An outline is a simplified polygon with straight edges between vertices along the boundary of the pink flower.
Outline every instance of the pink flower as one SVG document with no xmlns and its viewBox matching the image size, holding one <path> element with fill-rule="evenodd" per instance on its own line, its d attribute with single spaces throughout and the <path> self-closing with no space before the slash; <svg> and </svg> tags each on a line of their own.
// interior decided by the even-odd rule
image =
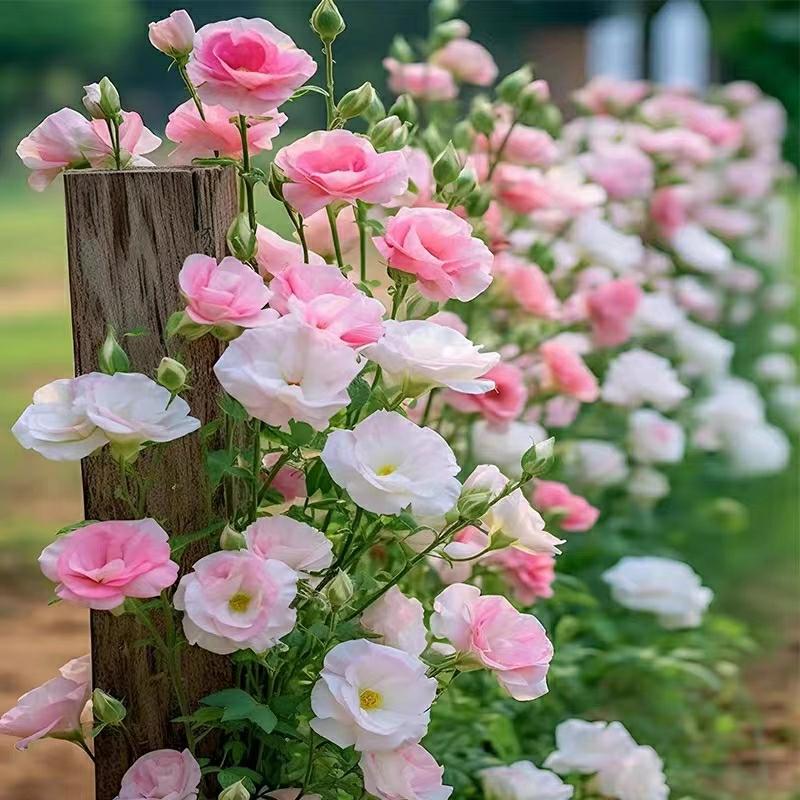
<svg viewBox="0 0 800 800">
<path fill-rule="evenodd" d="M 495 381 L 495 388 L 483 394 L 464 394 L 451 391 L 447 393 L 447 400 L 452 406 L 465 413 L 478 412 L 490 423 L 503 424 L 518 418 L 524 409 L 527 398 L 527 392 L 521 370 L 512 364 L 501 363 L 487 371 L 482 378 Z"/>
<path fill-rule="evenodd" d="M 562 428 L 570 426 L 579 414 L 581 405 L 579 401 L 573 397 L 557 396 L 549 399 L 545 405 L 545 409 L 544 424 L 548 427 Z"/>
<path fill-rule="evenodd" d="M 442 784 L 444 770 L 420 744 L 408 743 L 394 751 L 382 752 L 368 752 L 363 754 L 359 763 L 364 777 L 364 783 L 366 791 L 380 800 L 447 800 L 453 791 L 451 787 Z"/>
<path fill-rule="evenodd" d="M 141 116 L 135 112 L 122 111 L 122 122 L 120 126 L 120 138 L 119 143 L 121 164 L 123 168 L 154 166 L 153 162 L 141 156 L 151 152 L 160 146 L 161 139 L 144 126 Z M 87 156 L 93 168 L 113 168 L 115 163 L 109 130 L 105 120 L 94 119 L 90 123 L 94 131 L 96 144 L 87 150 Z"/>
<path fill-rule="evenodd" d="M 203 26 L 197 33 L 187 70 L 203 101 L 224 106 L 234 113 L 258 115 L 268 113 L 285 101 L 316 72 L 316 63 L 304 50 L 297 48 L 292 39 L 269 22 L 262 19 L 246 19 L 239 17 Z"/>
<path fill-rule="evenodd" d="M 597 114 L 608 114 L 615 115 L 623 113 L 644 99 L 650 91 L 649 85 L 643 81 L 626 81 L 604 76 L 599 76 L 594 78 L 583 88 L 573 93 L 573 98 L 576 103 Z"/>
<path fill-rule="evenodd" d="M 466 324 L 455 312 L 447 311 L 440 311 L 428 317 L 428 321 L 454 330 L 466 337 L 468 333 L 468 329 Z"/>
<path fill-rule="evenodd" d="M 542 344 L 539 348 L 539 353 L 543 359 L 544 375 L 543 383 L 548 390 L 569 395 L 574 397 L 582 402 L 590 403 L 595 401 L 599 394 L 598 382 L 594 374 L 588 369 L 580 355 L 564 343 L 554 340 L 550 340 Z"/>
<path fill-rule="evenodd" d="M 456 533 L 451 541 L 443 549 L 444 556 L 457 560 L 448 561 L 446 558 L 433 555 L 429 558 L 429 563 L 436 572 L 443 584 L 448 585 L 455 583 L 462 583 L 469 580 L 479 560 L 479 556 L 486 551 L 490 543 L 490 537 L 476 526 L 467 526 Z M 409 544 L 413 550 L 415 545 Z"/>
<path fill-rule="evenodd" d="M 188 55 L 193 49 L 195 30 L 194 24 L 188 13 L 184 10 L 176 10 L 163 20 L 149 23 L 149 29 L 148 36 L 151 44 L 158 50 L 174 58 Z"/>
<path fill-rule="evenodd" d="M 453 212 L 445 209 L 421 208 L 403 208 L 387 222 L 384 236 L 373 238 L 376 248 L 392 268 L 415 275 L 418 280 L 420 293 L 428 299 L 439 301 L 450 299 L 469 301 L 485 290 L 491 282 L 493 255 L 483 242 L 472 235 L 472 227 Z"/>
<path fill-rule="evenodd" d="M 375 204 L 385 203 L 405 191 L 408 183 L 408 171 L 403 153 L 395 151 L 378 153 L 368 139 L 345 130 L 315 131 L 280 150 L 274 160 L 291 182 L 284 185 L 283 192 L 286 200 L 305 218 L 337 200 L 353 205 L 358 200 Z"/>
<path fill-rule="evenodd" d="M 419 148 L 409 146 L 401 150 L 405 156 L 410 178 L 409 188 L 413 182 L 414 190 L 410 189 L 383 205 L 390 208 L 405 206 L 423 205 L 431 202 L 435 187 L 432 172 L 432 161 L 425 151 Z"/>
<path fill-rule="evenodd" d="M 417 99 L 432 101 L 441 101 L 453 99 L 457 96 L 458 90 L 452 75 L 449 71 L 441 67 L 426 63 L 406 63 L 400 62 L 393 58 L 385 58 L 382 63 L 389 73 L 388 85 L 391 91 L 397 95 L 407 93 Z"/>
<path fill-rule="evenodd" d="M 567 485 L 560 482 L 537 480 L 532 499 L 533 505 L 548 514 L 561 514 L 558 524 L 563 531 L 580 532 L 586 531 L 593 527 L 599 516 L 600 511 L 582 497 L 572 493 Z"/>
<path fill-rule="evenodd" d="M 201 775 L 200 766 L 187 748 L 182 751 L 163 749 L 148 753 L 137 760 L 128 770 L 123 777 L 119 794 L 116 800 L 197 800 Z"/>
<path fill-rule="evenodd" d="M 631 334 L 631 323 L 640 301 L 642 294 L 641 289 L 630 279 L 620 279 L 608 282 L 590 292 L 586 301 L 588 311 L 592 326 L 592 331 L 595 342 L 601 347 L 614 347 L 628 340 Z"/>
<path fill-rule="evenodd" d="M 320 794 L 309 793 L 303 794 L 302 788 L 288 788 L 278 789 L 267 793 L 265 797 L 275 800 L 321 800 Z"/>
<path fill-rule="evenodd" d="M 289 465 L 285 465 L 279 469 L 272 481 L 270 488 L 276 491 L 283 496 L 284 502 L 290 503 L 299 498 L 305 498 L 307 494 L 305 475 L 303 471 Z M 267 470 L 271 469 L 280 457 L 280 453 L 269 453 L 262 458 L 262 467 Z"/>
<path fill-rule="evenodd" d="M 424 609 L 419 600 L 405 596 L 397 586 L 393 587 L 376 601 L 361 615 L 360 622 L 364 629 L 379 636 L 381 643 L 404 651 L 413 656 L 419 656 L 427 646 L 427 633 L 424 623 Z"/>
<path fill-rule="evenodd" d="M 328 265 L 310 265 L 302 264 L 288 268 L 275 277 L 269 287 L 275 292 L 270 302 L 271 307 L 283 315 L 292 314 L 316 329 L 323 330 L 352 347 L 359 347 L 376 341 L 383 332 L 384 305 L 378 300 L 367 296 L 345 277 L 336 266 Z"/>
<path fill-rule="evenodd" d="M 510 586 L 517 601 L 525 605 L 533 605 L 538 598 L 548 598 L 553 596 L 552 584 L 555 578 L 555 560 L 552 555 L 527 553 L 516 548 L 508 548 L 489 555 L 487 563 L 499 567 Z"/>
<path fill-rule="evenodd" d="M 498 73 L 498 68 L 490 52 L 484 47 L 478 43 L 464 38 L 457 38 L 449 42 L 430 56 L 430 63 L 448 70 L 458 81 L 479 86 L 488 86 L 494 82 Z"/>
<path fill-rule="evenodd" d="M 170 115 L 165 131 L 167 138 L 178 145 L 169 155 L 170 162 L 190 164 L 194 158 L 211 157 L 215 151 L 221 156 L 240 159 L 242 155 L 241 135 L 237 127 L 231 122 L 232 112 L 220 105 L 203 105 L 205 120 L 201 118 L 193 101 L 189 100 L 176 108 Z M 254 119 L 249 121 L 247 130 L 248 150 L 251 155 L 272 149 L 272 140 L 280 133 L 280 128 L 287 120 L 287 116 L 274 110 L 266 120 Z"/>
<path fill-rule="evenodd" d="M 28 181 L 31 187 L 38 191 L 44 190 L 60 173 L 66 169 L 88 166 L 88 152 L 97 146 L 96 135 L 90 121 L 72 109 L 64 108 L 46 117 L 18 146 L 16 152 L 26 167 L 32 171 Z"/>
<path fill-rule="evenodd" d="M 170 559 L 170 548 L 167 533 L 151 518 L 141 520 L 96 522 L 74 530 L 59 537 L 43 551 L 39 558 L 39 564 L 45 576 L 57 584 L 56 593 L 61 599 L 77 603 L 96 610 L 109 610 L 119 607 L 127 597 L 149 598 L 158 596 L 162 590 L 172 585 L 178 577 L 178 565 Z"/>
<path fill-rule="evenodd" d="M 15 706 L 0 717 L 0 734 L 19 737 L 16 748 L 23 751 L 34 741 L 48 736 L 69 737 L 81 737 L 81 715 L 91 695 L 91 658 L 87 655 L 69 662 L 59 670 L 59 675 L 20 697 Z"/>
<path fill-rule="evenodd" d="M 297 573 L 283 562 L 273 559 L 265 559 L 247 550 L 215 552 L 194 563 L 192 572 L 182 577 L 174 597 L 174 608 L 184 611 L 183 630 L 189 643 L 218 654 L 229 654 L 239 650 L 250 649 L 259 653 L 271 648 L 294 628 L 297 613 L 291 606 L 296 594 Z"/>
<path fill-rule="evenodd" d="M 323 533 L 307 524 L 295 520 L 287 516 L 260 517 L 244 530 L 247 550 L 263 559 L 274 559 L 282 562 L 302 576 L 323 570 L 332 564 L 332 544 Z"/>
<path fill-rule="evenodd" d="M 688 199 L 683 187 L 667 186 L 658 189 L 653 193 L 650 203 L 650 216 L 658 227 L 660 232 L 665 238 L 669 238 L 688 221 Z"/>
<path fill-rule="evenodd" d="M 494 270 L 507 294 L 526 311 L 538 317 L 554 320 L 559 317 L 560 302 L 547 276 L 538 265 L 524 261 L 508 253 L 501 253 L 494 258 Z"/>
<path fill-rule="evenodd" d="M 256 259 L 261 275 L 265 277 L 277 275 L 290 266 L 305 263 L 301 244 L 286 240 L 262 225 L 257 225 L 256 234 L 257 246 Z M 309 251 L 309 264 L 326 264 L 325 259 L 315 252 Z"/>
<path fill-rule="evenodd" d="M 624 200 L 648 196 L 652 192 L 654 177 L 654 165 L 652 160 L 640 150 L 632 145 L 621 143 L 601 143 L 591 151 L 578 158 L 589 178 L 603 187 L 612 200 Z"/>
<path fill-rule="evenodd" d="M 546 208 L 552 204 L 552 195 L 540 170 L 507 163 L 501 163 L 494 172 L 492 182 L 497 200 L 512 211 L 518 214 L 528 214 L 536 210 Z"/>
<path fill-rule="evenodd" d="M 520 124 L 514 125 L 509 134 L 510 122 L 497 124 L 490 139 L 492 152 L 498 152 L 502 146 L 502 160 L 516 165 L 547 167 L 554 163 L 558 155 L 558 149 L 554 140 L 546 131 Z M 487 140 L 482 136 L 477 145 L 485 148 Z"/>
<path fill-rule="evenodd" d="M 659 130 L 644 129 L 637 137 L 637 145 L 646 152 L 672 161 L 687 162 L 694 165 L 706 163 L 714 157 L 714 147 L 705 136 L 683 128 L 670 128 Z"/>
<path fill-rule="evenodd" d="M 325 258 L 331 259 L 336 255 L 329 222 L 325 209 L 321 209 L 303 220 L 304 233 L 308 247 Z M 355 218 L 355 212 L 351 205 L 340 210 L 336 216 L 337 231 L 342 252 L 346 254 L 353 250 L 359 243 L 359 230 Z"/>
<path fill-rule="evenodd" d="M 434 600 L 434 612 L 430 620 L 431 630 L 436 636 L 445 638 L 461 653 L 472 657 L 481 665 L 493 671 L 498 682 L 515 700 L 533 700 L 548 692 L 546 677 L 553 654 L 553 648 L 541 623 L 533 616 L 519 613 L 505 597 L 493 595 L 482 596 L 478 587 L 455 583 L 441 592 Z"/>
<path fill-rule="evenodd" d="M 265 286 L 262 278 L 249 267 L 233 257 L 226 257 L 218 264 L 213 257 L 200 254 L 194 254 L 187 257 L 179 274 L 179 283 L 182 294 L 187 303 L 186 312 L 193 322 L 203 325 L 232 325 L 245 328 L 257 327 L 275 319 L 275 313 L 264 308 L 273 293 Z"/>
</svg>

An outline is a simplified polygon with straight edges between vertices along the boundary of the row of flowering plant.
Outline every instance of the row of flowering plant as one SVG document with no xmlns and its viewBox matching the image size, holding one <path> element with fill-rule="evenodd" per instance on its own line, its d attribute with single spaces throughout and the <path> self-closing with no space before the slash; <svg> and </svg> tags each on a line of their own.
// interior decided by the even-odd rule
<svg viewBox="0 0 800 800">
<path fill-rule="evenodd" d="M 382 800 L 442 800 L 457 797 L 659 800 L 668 794 L 661 759 L 617 722 L 566 720 L 555 731 L 557 748 L 538 768 L 518 740 L 536 724 L 537 712 L 510 710 L 505 703 L 525 704 L 575 680 L 591 683 L 590 654 L 613 668 L 607 632 L 625 628 L 612 604 L 596 607 L 608 587 L 615 602 L 677 632 L 699 626 L 713 595 L 689 565 L 655 550 L 631 527 L 670 493 L 669 476 L 689 450 L 721 452 L 740 475 L 780 471 L 789 455 L 786 436 L 768 420 L 758 389 L 730 373 L 734 346 L 715 329 L 746 324 L 758 301 L 781 302 L 746 253 L 767 245 L 767 204 L 784 172 L 779 156 L 782 110 L 751 85 L 733 84 L 711 98 L 598 78 L 575 95 L 583 115 L 563 126 L 545 83 L 526 66 L 497 82 L 497 66 L 447 0 L 432 3 L 432 30 L 417 52 L 401 37 L 384 63 L 396 99 L 387 111 L 371 84 L 336 92 L 333 47 L 346 25 L 333 0 L 321 0 L 310 20 L 323 48 L 323 86 L 309 83 L 318 69 L 313 58 L 267 20 L 235 18 L 199 29 L 184 10 L 150 26 L 150 42 L 170 58 L 189 95 L 166 123 L 170 164 L 226 165 L 238 172 L 242 210 L 231 222 L 226 259 L 189 253 L 177 278 L 185 305 L 171 317 L 167 333 L 187 346 L 208 335 L 227 343 L 213 370 L 219 385 L 219 417 L 203 426 L 181 395 L 191 378 L 181 360 L 165 356 L 155 376 L 138 373 L 112 331 L 100 355 L 100 371 L 41 387 L 12 430 L 22 445 L 54 460 L 114 458 L 131 519 L 88 521 L 64 529 L 39 557 L 58 599 L 110 614 L 136 616 L 171 679 L 187 748 L 142 753 L 123 778 L 118 800 L 361 798 L 365 792 Z M 106 79 L 86 87 L 84 114 L 64 108 L 41 123 L 17 148 L 39 190 L 66 168 L 141 168 L 160 143 Z M 213 550 L 180 576 L 178 561 L 187 543 L 147 516 L 149 481 L 140 454 L 191 434 L 226 442 L 206 455 L 210 489 L 221 497 L 221 517 L 201 537 Z M 147 702 L 91 690 L 88 658 L 78 659 L 0 718 L 0 731 L 18 736 L 22 748 L 45 735 L 69 739 L 91 754 L 94 736 L 126 736 L 126 703 Z M 236 683 L 190 707 L 183 690 L 179 652 L 196 647 L 232 658 Z M 290 104 L 306 94 L 323 98 L 328 125 L 278 149 L 268 169 L 252 160 L 278 137 Z M 791 413 L 798 395 L 791 359 L 776 351 L 758 360 L 755 374 L 775 386 L 776 409 Z M 292 227 L 293 241 L 260 224 L 255 200 L 266 195 Z M 697 672 L 706 668 L 671 644 L 657 662 Z M 459 85 L 486 87 L 460 116 Z M 591 715 L 593 706 L 564 702 L 559 717 Z M 201 758 L 196 745 L 213 733 L 221 750 Z M 793 329 L 776 325 L 772 340 L 791 344 Z M 570 603 L 593 609 L 576 619 Z M 536 733 L 552 740 L 555 724 Z"/>
</svg>

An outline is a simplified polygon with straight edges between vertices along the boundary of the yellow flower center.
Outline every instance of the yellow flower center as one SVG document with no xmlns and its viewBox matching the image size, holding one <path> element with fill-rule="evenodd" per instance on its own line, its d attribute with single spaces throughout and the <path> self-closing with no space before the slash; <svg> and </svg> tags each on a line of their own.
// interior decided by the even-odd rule
<svg viewBox="0 0 800 800">
<path fill-rule="evenodd" d="M 359 701 L 360 699 L 360 707 L 365 710 L 373 710 L 381 707 L 382 702 L 382 698 L 380 694 L 370 689 L 365 689 L 360 692 Z"/>
<path fill-rule="evenodd" d="M 252 598 L 249 594 L 242 592 L 237 592 L 230 598 L 228 603 L 230 610 L 236 613 L 243 613 L 247 611 L 251 602 Z"/>
<path fill-rule="evenodd" d="M 385 464 L 379 468 L 376 472 L 377 475 L 381 477 L 391 475 L 396 469 L 396 465 L 390 464 Z"/>
</svg>

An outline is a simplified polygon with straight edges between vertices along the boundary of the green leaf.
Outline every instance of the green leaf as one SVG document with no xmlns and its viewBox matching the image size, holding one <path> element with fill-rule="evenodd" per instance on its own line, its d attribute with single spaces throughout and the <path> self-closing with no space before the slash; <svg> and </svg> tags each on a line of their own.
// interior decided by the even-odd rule
<svg viewBox="0 0 800 800">
<path fill-rule="evenodd" d="M 318 490 L 324 493 L 329 490 L 332 485 L 332 480 L 326 468 L 321 459 L 317 459 L 308 472 L 306 480 L 307 488 L 307 493 L 309 497 L 313 496 Z"/>
<path fill-rule="evenodd" d="M 231 767 L 225 769 L 218 773 L 217 779 L 222 789 L 225 789 L 241 780 L 246 788 L 250 793 L 255 793 L 257 789 L 257 785 L 261 782 L 262 776 L 258 773 L 243 767 Z"/>
<path fill-rule="evenodd" d="M 293 442 L 299 446 L 303 446 L 308 444 L 314 439 L 315 433 L 314 429 L 307 423 L 303 422 L 298 422 L 294 420 L 290 420 L 289 425 Z"/>
<path fill-rule="evenodd" d="M 202 698 L 200 702 L 202 705 L 226 709 L 240 707 L 251 707 L 255 702 L 251 695 L 241 689 L 232 687 L 227 689 L 222 690 Z"/>
<path fill-rule="evenodd" d="M 351 402 L 351 409 L 357 410 L 364 406 L 369 399 L 370 395 L 370 387 L 366 380 L 361 376 L 357 376 L 348 387 L 348 392 Z"/>
<path fill-rule="evenodd" d="M 218 486 L 223 476 L 232 465 L 235 455 L 232 451 L 222 450 L 209 451 L 206 456 L 206 471 L 208 475 L 210 484 L 212 489 Z"/>
<path fill-rule="evenodd" d="M 265 733 L 271 733 L 275 728 L 278 722 L 277 718 L 270 708 L 262 704 L 257 704 L 251 711 L 248 718 L 252 723 L 258 727 Z"/>
<path fill-rule="evenodd" d="M 307 85 L 295 91 L 289 99 L 289 103 L 300 98 L 309 93 L 317 93 L 327 97 L 329 93 L 321 87 L 311 85 Z"/>
<path fill-rule="evenodd" d="M 245 421 L 249 419 L 249 415 L 242 405 L 228 394 L 223 394 L 219 399 L 218 403 L 223 412 L 237 421 Z"/>
</svg>

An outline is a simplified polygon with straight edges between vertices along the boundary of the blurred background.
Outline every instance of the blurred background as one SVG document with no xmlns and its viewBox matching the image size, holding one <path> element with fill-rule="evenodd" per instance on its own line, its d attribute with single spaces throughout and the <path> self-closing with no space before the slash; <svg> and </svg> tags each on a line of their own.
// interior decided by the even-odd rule
<svg viewBox="0 0 800 800">
<path fill-rule="evenodd" d="M 0 3 L 0 407 L 0 610 L 3 622 L 0 650 L 0 712 L 10 706 L 19 694 L 49 678 L 64 661 L 88 651 L 87 614 L 62 604 L 47 608 L 48 588 L 36 569 L 36 556 L 57 529 L 82 517 L 78 466 L 49 462 L 20 448 L 7 431 L 39 385 L 72 372 L 63 206 L 60 181 L 41 195 L 30 190 L 14 152 L 17 142 L 46 115 L 65 105 L 80 109 L 81 87 L 108 74 L 120 90 L 124 107 L 140 111 L 148 127 L 161 136 L 167 116 L 184 98 L 177 76 L 165 74 L 167 59 L 147 43 L 147 23 L 185 6 L 198 25 L 234 16 L 266 16 L 316 56 L 319 47 L 306 22 L 314 3 L 303 0 L 191 0 L 178 4 L 156 0 L 5 0 Z M 784 104 L 791 120 L 784 156 L 798 165 L 800 5 L 794 0 L 686 0 L 618 2 L 611 0 L 468 0 L 461 15 L 472 25 L 472 37 L 489 47 L 504 72 L 532 60 L 568 115 L 570 92 L 596 73 L 696 86 L 737 79 L 751 79 Z M 697 535 L 693 563 L 717 593 L 719 606 L 750 625 L 757 639 L 747 676 L 757 710 L 753 735 L 725 768 L 726 783 L 749 788 L 731 796 L 772 800 L 800 798 L 800 754 L 796 735 L 800 724 L 800 655 L 797 462 L 787 475 L 741 486 L 715 486 L 707 492 L 735 496 L 750 508 L 749 523 L 727 540 L 715 536 L 713 549 Z M 336 44 L 338 87 L 345 91 L 368 79 L 385 94 L 381 62 L 395 33 L 413 40 L 427 31 L 426 0 L 337 0 L 349 27 Z M 55 797 L 91 798 L 90 771 L 81 753 L 57 742 L 41 742 L 24 754 L 14 753 L 10 740 L 0 742 L 0 800 L 51 800 Z M 279 144 L 322 123 L 322 104 L 311 95 L 293 105 Z M 797 191 L 790 198 L 793 211 L 787 272 L 797 281 L 798 244 Z"/>
</svg>

